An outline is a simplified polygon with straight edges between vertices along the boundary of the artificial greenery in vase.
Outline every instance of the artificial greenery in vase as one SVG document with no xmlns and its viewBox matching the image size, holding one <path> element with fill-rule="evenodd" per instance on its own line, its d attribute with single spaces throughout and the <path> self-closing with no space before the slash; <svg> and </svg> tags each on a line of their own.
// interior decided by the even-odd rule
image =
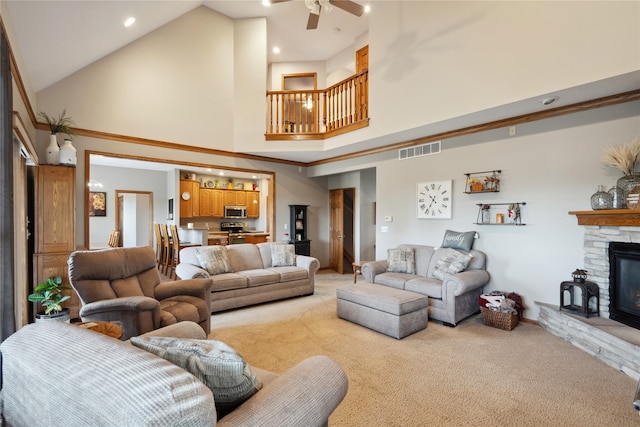
<svg viewBox="0 0 640 427">
<path fill-rule="evenodd" d="M 38 116 L 45 121 L 49 127 L 51 135 L 55 135 L 61 133 L 65 134 L 71 138 L 72 134 L 71 126 L 75 124 L 72 119 L 66 115 L 66 109 L 64 109 L 58 117 L 49 116 L 47 113 L 41 111 Z"/>
<path fill-rule="evenodd" d="M 34 293 L 28 295 L 28 301 L 36 303 L 41 303 L 44 308 L 44 314 L 48 315 L 62 312 L 64 309 L 61 304 L 71 297 L 67 295 L 62 295 L 62 291 L 69 290 L 72 288 L 63 285 L 62 277 L 50 277 L 44 282 L 40 284 L 34 289 Z"/>
</svg>

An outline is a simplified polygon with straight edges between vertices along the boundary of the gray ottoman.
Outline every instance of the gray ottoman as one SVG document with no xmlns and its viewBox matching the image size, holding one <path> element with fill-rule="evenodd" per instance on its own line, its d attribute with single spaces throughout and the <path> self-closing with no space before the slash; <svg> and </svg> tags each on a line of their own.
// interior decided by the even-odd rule
<svg viewBox="0 0 640 427">
<path fill-rule="evenodd" d="M 337 313 L 338 317 L 398 339 L 402 338 L 427 327 L 428 313 L 428 298 L 424 295 L 376 284 L 363 283 L 358 285 L 352 285 L 337 289 Z"/>
</svg>

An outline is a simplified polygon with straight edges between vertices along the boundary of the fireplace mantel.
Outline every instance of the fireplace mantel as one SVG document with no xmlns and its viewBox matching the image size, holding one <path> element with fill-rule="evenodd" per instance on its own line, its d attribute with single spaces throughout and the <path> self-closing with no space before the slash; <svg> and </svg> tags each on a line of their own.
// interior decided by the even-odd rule
<svg viewBox="0 0 640 427">
<path fill-rule="evenodd" d="M 640 226 L 640 209 L 611 209 L 609 210 L 569 211 L 569 215 L 577 215 L 578 225 L 585 225 L 590 226 L 594 225 L 599 226 Z"/>
</svg>

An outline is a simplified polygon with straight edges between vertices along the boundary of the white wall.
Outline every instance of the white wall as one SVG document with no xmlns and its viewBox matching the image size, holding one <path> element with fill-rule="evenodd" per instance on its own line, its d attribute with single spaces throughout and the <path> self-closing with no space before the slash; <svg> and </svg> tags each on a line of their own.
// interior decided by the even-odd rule
<svg viewBox="0 0 640 427">
<path fill-rule="evenodd" d="M 37 109 L 55 114 L 65 108 L 78 127 L 92 130 L 205 147 L 217 147 L 232 150 L 234 141 L 234 111 L 243 98 L 236 96 L 233 83 L 235 70 L 234 55 L 234 24 L 232 20 L 203 6 L 195 9 L 151 33 L 75 73 L 57 84 L 38 92 Z M 245 64 L 259 78 L 266 75 L 266 62 L 258 56 L 254 64 Z M 262 113 L 255 121 L 264 121 Z M 251 103 L 245 116 L 253 110 Z M 257 19 L 255 25 L 265 27 Z M 264 85 L 262 87 L 261 101 L 264 97 Z M 251 92 L 254 85 L 247 81 Z"/>
<path fill-rule="evenodd" d="M 443 141 L 441 154 L 399 161 L 396 151 L 374 156 L 309 168 L 309 176 L 332 175 L 342 170 L 356 170 L 359 162 L 363 170 L 375 162 L 377 203 L 376 259 L 385 259 L 387 249 L 402 243 L 413 243 L 440 246 L 445 230 L 466 231 L 475 230 L 480 234 L 473 247 L 487 253 L 491 281 L 486 290 L 508 290 L 523 295 L 527 310 L 524 315 L 532 320 L 538 318 L 534 301 L 559 304 L 559 283 L 570 279 L 571 272 L 583 266 L 583 230 L 569 211 L 590 210 L 590 197 L 600 184 L 612 187 L 621 173 L 617 169 L 605 166 L 601 161 L 604 146 L 628 143 L 640 134 L 640 101 L 628 103 L 516 126 L 517 136 L 509 138 L 507 128 Z M 453 179 L 453 219 L 416 219 L 416 184 L 423 181 Z M 522 211 L 524 227 L 475 225 L 478 203 L 527 202 Z M 501 191 L 497 193 L 464 194 L 465 173 L 502 169 Z M 393 216 L 393 223 L 384 223 L 384 216 Z M 381 226 L 389 226 L 388 233 L 381 232 Z"/>
<path fill-rule="evenodd" d="M 92 247 L 103 247 L 107 244 L 110 230 L 115 229 L 115 210 L 117 206 L 115 198 L 115 190 L 144 191 L 150 191 L 153 195 L 153 207 L 154 221 L 160 223 L 166 223 L 168 210 L 168 183 L 167 176 L 174 174 L 165 172 L 94 165 L 91 169 L 91 179 L 102 183 L 103 187 L 95 191 L 105 191 L 107 195 L 107 215 L 103 217 L 90 217 L 90 241 Z M 84 224 L 84 207 L 82 201 L 84 197 L 84 187 L 80 184 L 81 192 L 76 194 L 77 202 L 77 218 L 78 224 Z M 145 233 L 146 239 L 135 238 L 134 241 L 148 244 L 148 233 Z M 77 240 L 79 246 L 84 245 L 83 238 Z M 148 220 L 144 218 L 140 220 L 146 222 L 145 228 L 149 228 Z M 76 175 L 83 175 L 79 169 Z M 77 234 L 83 237 L 83 232 Z"/>
</svg>

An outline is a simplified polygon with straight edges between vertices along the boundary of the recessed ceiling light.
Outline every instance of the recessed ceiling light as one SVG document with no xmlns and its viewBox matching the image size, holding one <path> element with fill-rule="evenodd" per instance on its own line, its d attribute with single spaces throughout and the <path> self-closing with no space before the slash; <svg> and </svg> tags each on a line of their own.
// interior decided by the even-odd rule
<svg viewBox="0 0 640 427">
<path fill-rule="evenodd" d="M 129 27 L 135 23 L 136 19 L 134 17 L 130 17 L 125 20 L 124 25 L 125 27 Z"/>
<path fill-rule="evenodd" d="M 369 13 L 371 9 L 370 6 L 371 5 L 365 5 L 364 7 L 364 11 L 365 13 Z"/>
<path fill-rule="evenodd" d="M 276 54 L 280 53 L 280 48 L 276 46 L 276 47 L 273 48 L 273 53 L 277 53 Z"/>
<path fill-rule="evenodd" d="M 219 176 L 224 176 L 224 171 L 220 171 L 219 174 Z"/>
<path fill-rule="evenodd" d="M 555 97 L 549 97 L 544 99 L 540 101 L 542 104 L 546 106 L 551 104 L 560 98 L 557 96 L 553 96 Z"/>
<path fill-rule="evenodd" d="M 267 7 L 271 5 L 271 4 L 270 0 L 262 0 L 262 2 L 263 6 L 267 6 Z"/>
</svg>

